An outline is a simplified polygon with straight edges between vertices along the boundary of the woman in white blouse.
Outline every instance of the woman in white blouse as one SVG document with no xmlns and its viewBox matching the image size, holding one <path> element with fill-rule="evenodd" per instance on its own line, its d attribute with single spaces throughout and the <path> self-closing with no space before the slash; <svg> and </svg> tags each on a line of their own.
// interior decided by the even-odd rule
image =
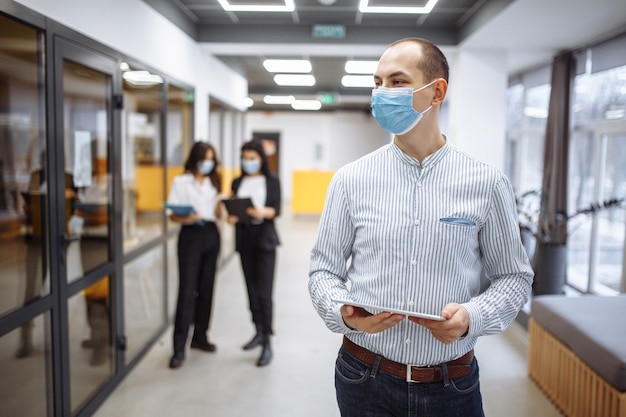
<svg viewBox="0 0 626 417">
<path fill-rule="evenodd" d="M 221 180 L 218 170 L 218 161 L 214 148 L 208 143 L 200 141 L 193 145 L 185 165 L 185 172 L 174 178 L 168 199 L 168 204 L 174 206 L 191 206 L 192 210 L 188 214 L 168 209 L 169 219 L 181 224 L 178 240 L 179 291 L 174 325 L 173 342 L 174 352 L 169 365 L 172 369 L 180 367 L 184 363 L 186 345 L 190 326 L 195 325 L 190 347 L 208 352 L 215 352 L 216 346 L 209 342 L 207 335 L 212 306 L 213 292 L 217 260 L 220 247 L 220 236 L 215 221 L 220 215 L 220 200 L 219 195 Z"/>
</svg>

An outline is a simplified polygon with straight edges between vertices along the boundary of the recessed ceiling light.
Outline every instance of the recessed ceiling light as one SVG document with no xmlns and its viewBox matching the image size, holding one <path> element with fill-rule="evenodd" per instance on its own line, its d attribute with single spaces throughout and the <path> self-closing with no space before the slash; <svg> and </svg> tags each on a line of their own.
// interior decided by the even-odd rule
<svg viewBox="0 0 626 417">
<path fill-rule="evenodd" d="M 295 5 L 293 0 L 285 0 L 285 5 L 250 4 L 234 5 L 230 4 L 228 0 L 217 0 L 223 9 L 227 11 L 252 12 L 293 12 L 295 9 Z"/>
<path fill-rule="evenodd" d="M 322 106 L 321 102 L 317 100 L 295 100 L 291 105 L 294 110 L 319 110 Z"/>
<path fill-rule="evenodd" d="M 314 86 L 316 81 L 314 76 L 309 74 L 277 74 L 274 76 L 274 80 L 277 85 L 284 86 Z"/>
<path fill-rule="evenodd" d="M 311 72 L 312 68 L 310 60 L 294 60 L 272 59 L 267 59 L 263 61 L 263 65 L 268 72 L 293 73 L 307 73 Z"/>
<path fill-rule="evenodd" d="M 378 64 L 378 61 L 350 60 L 351 61 L 346 61 L 345 65 L 345 69 L 346 73 L 353 74 L 365 74 L 372 75 L 374 74 Z"/>
<path fill-rule="evenodd" d="M 267 104 L 291 104 L 295 101 L 295 97 L 292 95 L 285 96 L 269 95 L 265 95 L 263 101 Z"/>
<path fill-rule="evenodd" d="M 362 13 L 386 13 L 409 14 L 427 14 L 431 12 L 438 0 L 430 0 L 423 6 L 418 7 L 402 6 L 369 6 L 369 0 L 360 0 L 359 7 L 359 11 Z"/>
<path fill-rule="evenodd" d="M 361 87 L 374 88 L 375 86 L 373 76 L 369 75 L 346 75 L 342 77 L 341 83 L 345 87 Z"/>
<path fill-rule="evenodd" d="M 248 108 L 252 107 L 254 104 L 254 100 L 251 98 L 250 97 L 246 97 L 244 100 L 244 105 Z"/>
</svg>

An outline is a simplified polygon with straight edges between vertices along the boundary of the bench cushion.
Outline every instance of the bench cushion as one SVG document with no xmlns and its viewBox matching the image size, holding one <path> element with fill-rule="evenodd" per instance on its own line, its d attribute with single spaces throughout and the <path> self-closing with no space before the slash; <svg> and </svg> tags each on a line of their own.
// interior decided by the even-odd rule
<svg viewBox="0 0 626 417">
<path fill-rule="evenodd" d="M 531 308 L 531 317 L 555 337 L 570 348 L 584 362 L 610 384 L 620 391 L 626 391 L 626 295 L 607 297 L 587 295 L 578 297 L 567 297 L 560 295 L 543 295 L 533 297 Z"/>
</svg>

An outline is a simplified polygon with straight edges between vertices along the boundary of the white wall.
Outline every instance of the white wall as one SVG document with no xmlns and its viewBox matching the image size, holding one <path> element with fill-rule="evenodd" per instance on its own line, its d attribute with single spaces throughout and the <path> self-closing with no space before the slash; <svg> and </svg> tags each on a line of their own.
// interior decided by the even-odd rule
<svg viewBox="0 0 626 417">
<path fill-rule="evenodd" d="M 210 95 L 235 108 L 245 111 L 244 100 L 247 95 L 247 81 L 200 47 L 196 42 L 156 11 L 141 0 L 115 0 L 99 1 L 77 0 L 15 0 L 25 6 L 36 11 L 85 35 L 161 71 L 165 74 L 192 86 L 196 89 L 195 115 L 195 129 L 196 137 L 209 137 L 208 116 Z"/>
<path fill-rule="evenodd" d="M 253 132 L 280 132 L 280 177 L 284 201 L 290 201 L 292 193 L 292 175 L 294 170 L 334 170 L 390 142 L 389 134 L 382 130 L 370 115 L 360 112 L 343 112 L 248 112 L 246 119 L 246 138 L 251 138 Z"/>
<path fill-rule="evenodd" d="M 503 169 L 505 152 L 506 122 L 506 96 L 508 79 L 507 72 L 507 56 L 505 52 L 499 51 L 487 51 L 459 50 L 455 59 L 455 66 L 451 68 L 450 80 L 448 92 L 449 108 L 449 126 L 448 137 L 451 143 L 468 154 L 501 170 Z"/>
</svg>

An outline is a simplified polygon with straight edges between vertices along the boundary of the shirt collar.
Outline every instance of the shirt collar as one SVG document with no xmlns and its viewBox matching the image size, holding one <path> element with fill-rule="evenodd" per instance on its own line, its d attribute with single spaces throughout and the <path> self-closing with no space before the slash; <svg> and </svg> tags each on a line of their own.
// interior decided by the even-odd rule
<svg viewBox="0 0 626 417">
<path fill-rule="evenodd" d="M 442 147 L 432 154 L 427 156 L 422 162 L 421 167 L 423 169 L 438 164 L 450 151 L 450 146 L 448 142 L 444 135 L 445 143 Z M 412 166 L 420 167 L 420 163 L 417 159 L 410 156 L 405 153 L 392 141 L 390 145 L 392 153 L 399 159 L 403 162 L 408 164 Z"/>
</svg>

